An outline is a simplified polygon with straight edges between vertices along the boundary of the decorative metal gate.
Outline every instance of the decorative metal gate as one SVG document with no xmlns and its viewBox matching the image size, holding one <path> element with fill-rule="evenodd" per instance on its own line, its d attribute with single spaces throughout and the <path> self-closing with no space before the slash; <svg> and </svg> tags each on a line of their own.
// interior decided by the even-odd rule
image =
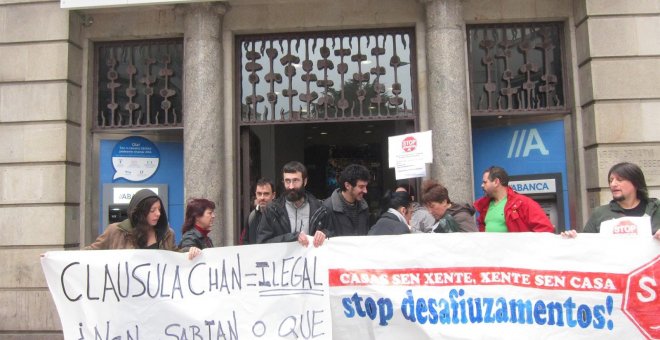
<svg viewBox="0 0 660 340">
<path fill-rule="evenodd" d="M 243 36 L 237 38 L 238 81 L 239 123 L 243 125 L 301 122 L 357 120 L 370 119 L 410 119 L 417 115 L 417 106 L 415 98 L 414 37 L 412 29 L 390 29 L 365 31 L 308 33 L 276 35 Z"/>
</svg>

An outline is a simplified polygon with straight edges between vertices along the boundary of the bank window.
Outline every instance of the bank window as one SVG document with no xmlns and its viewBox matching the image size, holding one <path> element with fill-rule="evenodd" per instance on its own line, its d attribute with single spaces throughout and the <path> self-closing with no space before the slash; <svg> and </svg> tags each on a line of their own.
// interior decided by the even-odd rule
<svg viewBox="0 0 660 340">
<path fill-rule="evenodd" d="M 96 110 L 95 128 L 100 130 L 115 129 L 148 129 L 179 128 L 183 127 L 182 94 L 183 47 L 181 39 L 120 42 L 105 42 L 96 44 L 95 81 Z"/>
<path fill-rule="evenodd" d="M 241 36 L 237 38 L 238 82 L 239 122 L 243 125 L 284 121 L 303 121 L 307 122 L 331 120 L 397 119 L 417 115 L 414 91 L 414 33 L 412 29 L 388 29 L 375 31 L 370 30 L 272 35 Z"/>
<path fill-rule="evenodd" d="M 468 25 L 468 52 L 470 75 L 470 88 L 472 116 L 501 116 L 569 113 L 565 94 L 562 47 L 563 43 L 563 34 L 562 23 L 530 23 L 528 24 L 482 25 Z"/>
</svg>

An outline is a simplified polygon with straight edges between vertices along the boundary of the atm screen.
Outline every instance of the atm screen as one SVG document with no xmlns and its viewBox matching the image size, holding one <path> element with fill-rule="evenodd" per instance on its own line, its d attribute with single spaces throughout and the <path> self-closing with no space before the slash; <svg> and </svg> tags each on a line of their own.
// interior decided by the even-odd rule
<svg viewBox="0 0 660 340">
<path fill-rule="evenodd" d="M 124 220 L 128 217 L 127 212 L 128 205 L 127 205 L 121 204 L 123 205 L 110 205 L 108 211 L 108 219 L 109 223 L 115 223 L 120 222 Z"/>
</svg>

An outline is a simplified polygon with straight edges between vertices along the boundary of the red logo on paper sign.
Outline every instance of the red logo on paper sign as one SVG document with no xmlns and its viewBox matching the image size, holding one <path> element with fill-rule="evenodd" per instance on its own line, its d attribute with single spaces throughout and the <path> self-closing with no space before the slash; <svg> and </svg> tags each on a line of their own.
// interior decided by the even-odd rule
<svg viewBox="0 0 660 340">
<path fill-rule="evenodd" d="M 406 137 L 402 142 L 402 149 L 406 152 L 410 152 L 415 150 L 417 145 L 417 141 L 414 137 L 410 136 L 408 137 Z"/>
<path fill-rule="evenodd" d="M 660 281 L 660 255 L 658 257 L 629 274 L 622 304 L 622 310 L 644 335 L 649 339 L 660 339 Z"/>
<path fill-rule="evenodd" d="M 615 234 L 638 234 L 638 230 L 637 225 L 632 222 L 628 220 L 621 220 L 615 227 L 614 225 L 613 232 Z"/>
</svg>

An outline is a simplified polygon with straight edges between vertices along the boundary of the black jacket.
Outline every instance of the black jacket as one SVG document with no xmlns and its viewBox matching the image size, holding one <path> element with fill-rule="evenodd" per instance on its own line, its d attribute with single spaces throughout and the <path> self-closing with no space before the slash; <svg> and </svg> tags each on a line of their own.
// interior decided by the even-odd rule
<svg viewBox="0 0 660 340">
<path fill-rule="evenodd" d="M 381 216 L 376 223 L 370 230 L 367 235 L 396 235 L 410 233 L 410 229 L 406 224 L 402 222 L 393 214 L 389 212 L 384 212 Z"/>
<path fill-rule="evenodd" d="M 339 188 L 333 192 L 331 196 L 323 202 L 323 204 L 329 212 L 329 222 L 332 227 L 333 232 L 333 236 L 354 236 L 367 235 L 369 228 L 369 208 L 367 202 L 364 200 L 359 201 L 358 225 L 354 227 L 348 217 L 344 212 L 344 205 L 340 197 L 341 193 Z"/>
<path fill-rule="evenodd" d="M 258 243 L 267 243 L 288 242 L 297 241 L 300 232 L 291 232 L 290 220 L 285 205 L 285 194 L 277 199 L 270 202 L 264 209 L 261 220 L 258 227 L 256 241 Z M 321 201 L 317 199 L 311 194 L 307 192 L 305 198 L 308 202 L 310 206 L 310 217 L 309 230 L 310 236 L 314 235 L 316 231 L 321 231 L 329 237 L 331 233 L 328 229 L 328 214 Z"/>
<path fill-rule="evenodd" d="M 188 251 L 190 247 L 194 246 L 200 249 L 211 248 L 214 246 L 211 240 L 208 236 L 203 236 L 202 233 L 193 227 L 193 228 L 188 231 L 182 235 L 182 239 L 179 245 L 180 251 Z"/>
<path fill-rule="evenodd" d="M 260 210 L 258 205 L 254 210 L 252 210 L 248 217 L 247 224 L 241 236 L 240 244 L 257 244 L 257 231 L 261 220 L 263 215 L 261 210 Z"/>
</svg>

